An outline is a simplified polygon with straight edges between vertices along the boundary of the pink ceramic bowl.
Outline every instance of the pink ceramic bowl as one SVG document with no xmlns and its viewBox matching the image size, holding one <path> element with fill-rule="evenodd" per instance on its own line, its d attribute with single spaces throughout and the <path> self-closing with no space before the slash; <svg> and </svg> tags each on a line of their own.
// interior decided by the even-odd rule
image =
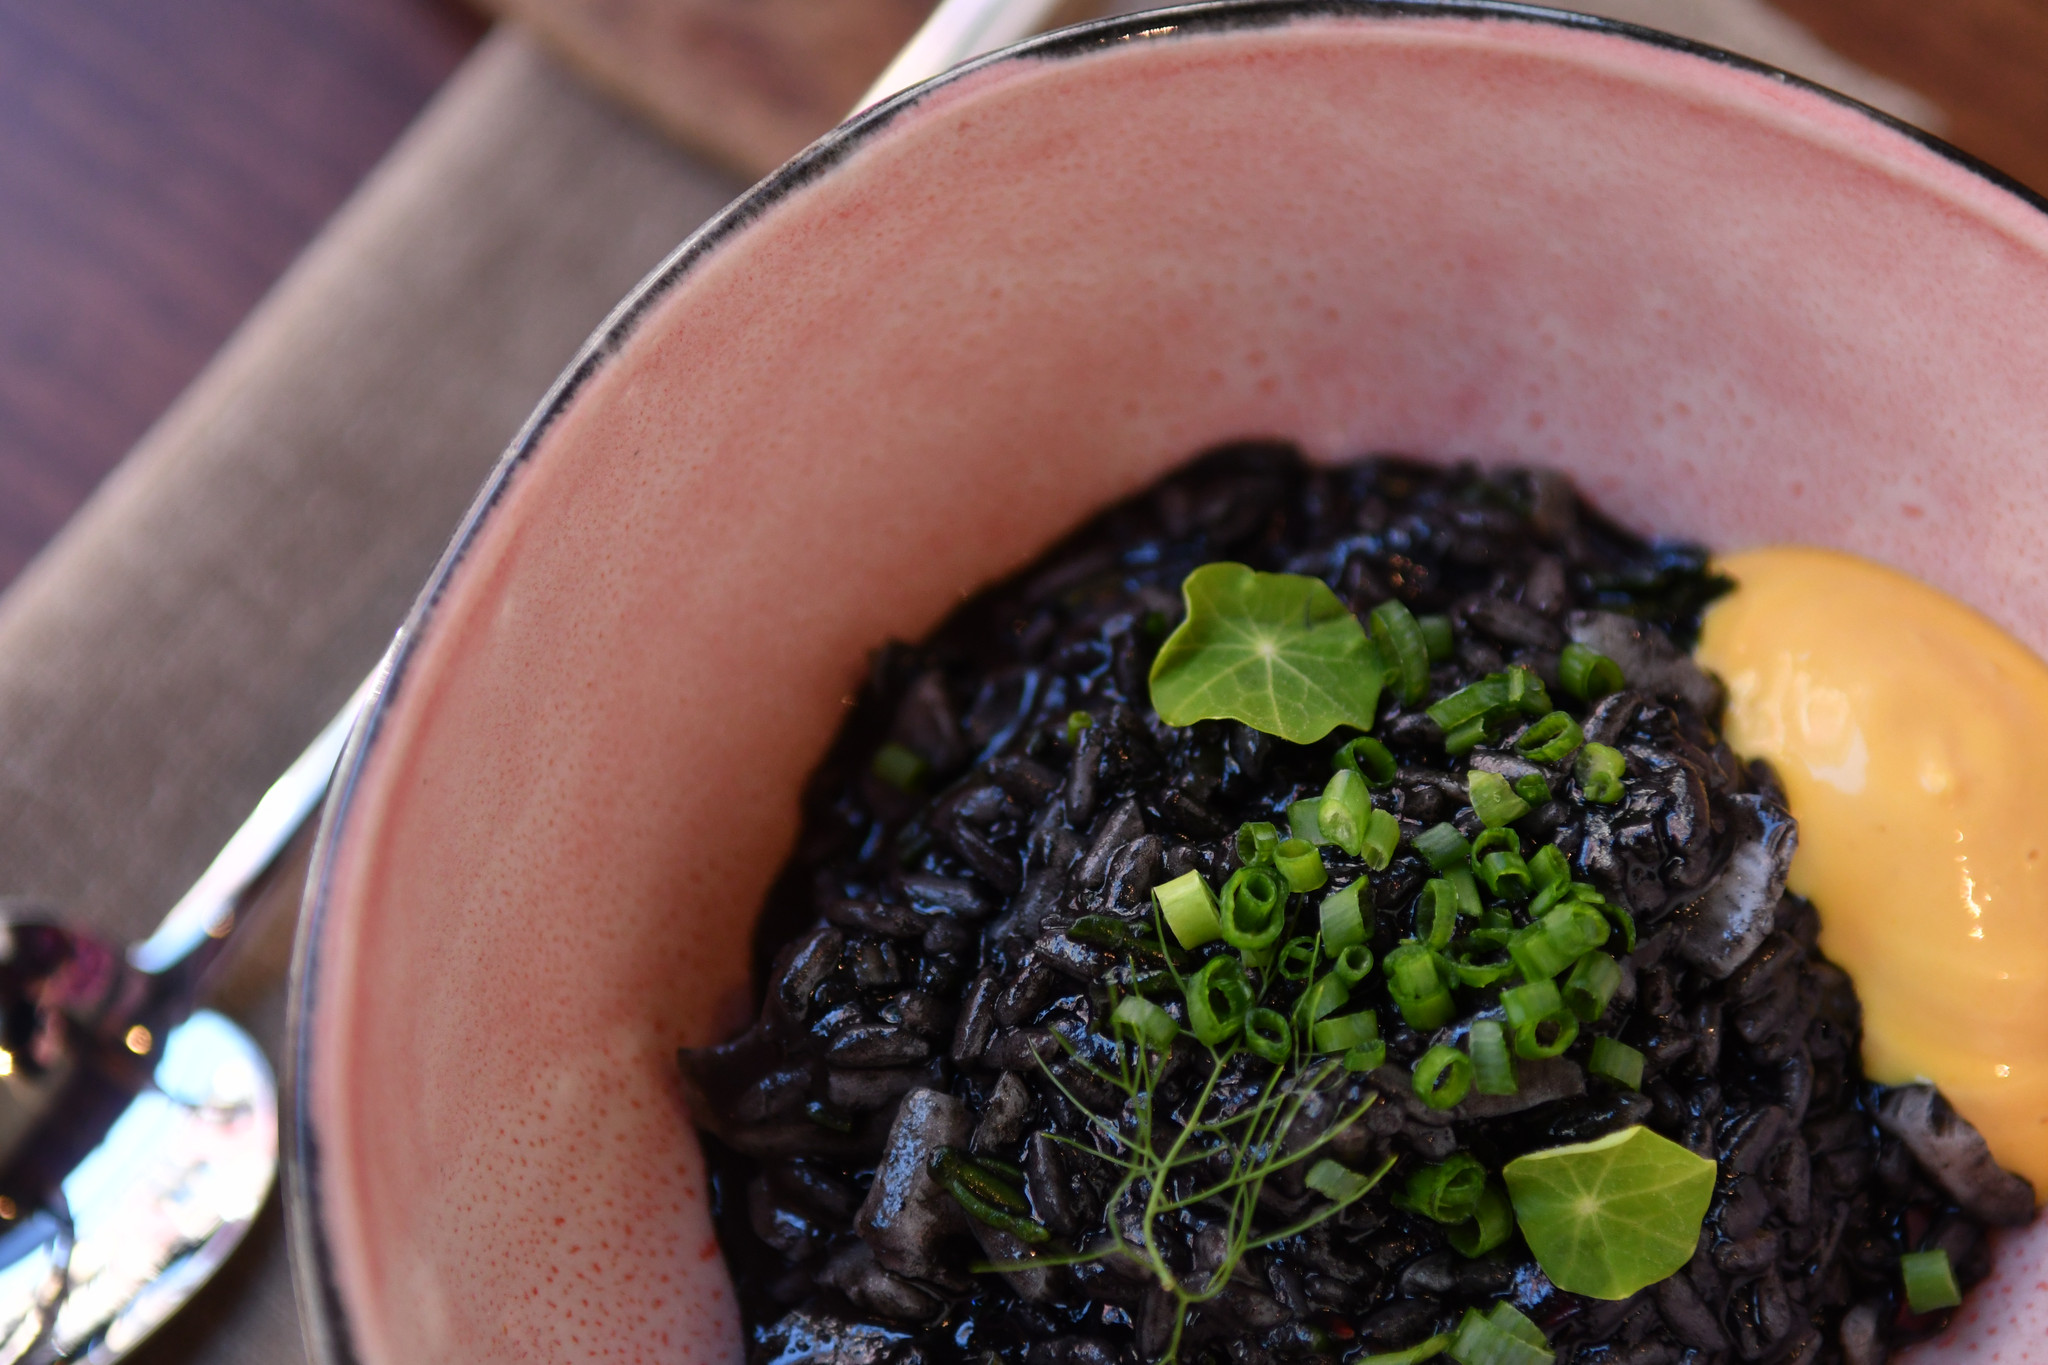
<svg viewBox="0 0 2048 1365">
<path fill-rule="evenodd" d="M 1841 546 L 1897 564 L 1973 602 L 2040 651 L 2048 635 L 2048 218 L 2040 202 L 1910 130 L 1778 73 L 1637 30 L 1503 5 L 1210 5 L 1058 34 L 897 99 L 834 133 L 700 232 L 628 300 L 565 377 L 490 482 L 399 641 L 391 681 L 352 746 L 322 840 L 299 957 L 293 1236 L 317 1353 L 325 1362 L 738 1361 L 741 1337 L 671 1059 L 678 1044 L 716 1041 L 748 1013 L 748 937 L 757 902 L 792 841 L 799 786 L 834 732 L 869 649 L 924 632 L 964 596 L 1191 453 L 1228 437 L 1287 435 L 1325 459 L 1382 449 L 1561 465 L 1628 523 L 1728 546 L 1791 539 Z M 2048 1304 L 2037 1227 L 2001 1248 L 1998 1273 L 1925 1360 L 2048 1361 Z"/>
</svg>

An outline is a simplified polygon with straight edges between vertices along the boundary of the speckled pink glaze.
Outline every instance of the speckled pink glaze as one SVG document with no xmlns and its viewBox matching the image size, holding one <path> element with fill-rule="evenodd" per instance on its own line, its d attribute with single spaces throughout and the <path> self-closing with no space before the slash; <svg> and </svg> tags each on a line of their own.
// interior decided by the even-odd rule
<svg viewBox="0 0 2048 1365">
<path fill-rule="evenodd" d="M 1063 529 L 1217 439 L 1283 433 L 1330 457 L 1375 449 L 1559 463 L 1626 521 L 1729 546 L 1796 538 L 1874 554 L 1962 595 L 2042 650 L 2048 637 L 2048 217 L 1907 138 L 1806 90 L 1624 37 L 1523 21 L 1346 18 L 1122 44 L 1086 57 L 1000 64 L 936 93 L 725 241 L 659 299 L 549 429 L 480 526 L 422 632 L 324 848 L 300 1083 L 316 1151 L 313 1228 L 361 1362 L 736 1361 L 738 1326 L 669 1060 L 677 1043 L 716 1040 L 745 1013 L 747 939 L 756 901 L 793 838 L 799 784 L 833 733 L 867 651 L 892 635 L 916 637 L 973 588 L 1026 561 Z M 2040 1225 L 2001 1247 L 1998 1274 L 1922 1362 L 2048 1362 L 2048 1273 Z"/>
</svg>

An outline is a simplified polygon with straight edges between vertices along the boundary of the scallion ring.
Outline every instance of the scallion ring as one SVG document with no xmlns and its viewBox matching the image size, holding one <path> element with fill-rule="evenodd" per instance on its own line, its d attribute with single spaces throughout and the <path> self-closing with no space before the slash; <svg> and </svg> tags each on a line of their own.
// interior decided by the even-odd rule
<svg viewBox="0 0 2048 1365">
<path fill-rule="evenodd" d="M 1515 749 L 1533 762 L 1556 763 L 1570 757 L 1585 742 L 1583 728 L 1569 713 L 1554 710 L 1527 727 L 1515 742 Z"/>
<path fill-rule="evenodd" d="M 1389 680 L 1402 700 L 1409 704 L 1419 701 L 1428 689 L 1429 649 L 1421 628 L 1407 606 L 1397 599 L 1391 599 L 1374 608 L 1370 615 L 1371 636 L 1393 675 Z"/>
<path fill-rule="evenodd" d="M 1646 1058 L 1639 1050 L 1610 1037 L 1600 1036 L 1593 1039 L 1588 1064 L 1588 1071 L 1633 1090 L 1640 1090 Z"/>
<path fill-rule="evenodd" d="M 1509 1095 L 1517 1092 L 1518 1084 L 1505 1030 L 1498 1020 L 1480 1019 L 1469 1025 L 1468 1046 L 1474 1069 L 1474 1087 L 1481 1095 Z"/>
<path fill-rule="evenodd" d="M 1622 689 L 1625 680 L 1618 665 L 1610 658 L 1574 641 L 1565 646 L 1558 657 L 1559 682 L 1566 692 L 1582 701 L 1592 701 Z"/>
<path fill-rule="evenodd" d="M 1316 1022 L 1312 1027 L 1311 1037 L 1318 1052 L 1345 1052 L 1371 1048 L 1381 1043 L 1376 1013 L 1370 1009 L 1337 1016 Z"/>
<path fill-rule="evenodd" d="M 1325 897 L 1319 908 L 1319 927 L 1324 950 L 1334 953 L 1369 941 L 1370 933 L 1366 922 L 1363 898 L 1369 888 L 1362 876 Z"/>
<path fill-rule="evenodd" d="M 1202 1043 L 1213 1049 L 1239 1034 L 1252 1003 L 1252 995 L 1236 957 L 1220 956 L 1210 960 L 1188 980 L 1186 1002 L 1189 1028 Z M 1216 1006 L 1217 996 L 1222 996 L 1224 1008 L 1219 1011 Z"/>
<path fill-rule="evenodd" d="M 1432 826 L 1416 835 L 1412 842 L 1415 850 L 1440 873 L 1468 865 L 1473 845 L 1451 823 L 1443 822 Z"/>
<path fill-rule="evenodd" d="M 1264 1007 L 1254 1007 L 1246 1013 L 1242 1027 L 1246 1046 L 1259 1057 L 1276 1065 L 1285 1063 L 1292 1055 L 1293 1035 L 1287 1019 L 1277 1011 Z"/>
<path fill-rule="evenodd" d="M 1324 842 L 1334 844 L 1351 856 L 1358 856 L 1363 845 L 1367 823 L 1373 809 L 1365 780 L 1356 770 L 1341 768 L 1332 774 L 1317 807 L 1318 826 Z"/>
<path fill-rule="evenodd" d="M 1430 1108 L 1449 1109 L 1461 1101 L 1472 1085 L 1472 1062 L 1465 1053 L 1447 1044 L 1440 1044 L 1432 1047 L 1417 1060 L 1411 1074 L 1413 1092 Z"/>
<path fill-rule="evenodd" d="M 1386 870 L 1398 846 L 1400 835 L 1399 821 L 1390 811 L 1374 807 L 1368 814 L 1366 828 L 1359 852 L 1367 867 L 1375 871 Z"/>
<path fill-rule="evenodd" d="M 1396 776 L 1397 766 L 1394 756 L 1385 744 L 1371 736 L 1358 736 L 1338 748 L 1332 756 L 1332 765 L 1336 768 L 1348 768 L 1359 773 L 1371 788 L 1379 788 L 1391 785 Z"/>
<path fill-rule="evenodd" d="M 1236 848 L 1240 865 L 1246 867 L 1272 863 L 1273 852 L 1279 841 L 1278 831 L 1272 823 L 1260 821 L 1241 823 L 1236 836 Z"/>
<path fill-rule="evenodd" d="M 1561 1009 L 1552 1014 L 1514 1026 L 1513 1043 L 1516 1055 L 1527 1060 L 1544 1060 L 1561 1055 L 1575 1041 L 1579 1031 L 1579 1020 L 1567 1010 Z"/>
<path fill-rule="evenodd" d="M 1152 889 L 1154 904 L 1183 948 L 1192 949 L 1221 938 L 1222 932 L 1215 896 L 1198 870 L 1192 870 Z"/>
<path fill-rule="evenodd" d="M 1515 1221 L 1511 1201 L 1499 1180 L 1490 1180 L 1480 1198 L 1471 1219 L 1449 1230 L 1447 1235 L 1454 1248 L 1469 1259 L 1482 1256 L 1506 1242 L 1514 1233 Z"/>
<path fill-rule="evenodd" d="M 1416 618 L 1425 642 L 1429 659 L 1432 663 L 1443 662 L 1450 658 L 1454 650 L 1454 633 L 1451 618 L 1443 615 L 1424 615 Z"/>
<path fill-rule="evenodd" d="M 1475 768 L 1468 773 L 1467 780 L 1469 801 L 1480 820 L 1489 829 L 1507 825 L 1527 814 L 1531 808 L 1528 802 L 1516 794 L 1506 778 L 1497 773 Z"/>
<path fill-rule="evenodd" d="M 1565 1004 L 1582 1022 L 1590 1024 L 1598 1021 L 1621 982 L 1621 971 L 1615 959 L 1606 953 L 1597 951 L 1586 952 L 1575 964 L 1562 992 Z"/>
<path fill-rule="evenodd" d="M 1626 764 L 1624 756 L 1617 750 L 1604 744 L 1588 743 L 1579 752 L 1575 764 L 1575 773 L 1585 799 L 1595 804 L 1616 804 L 1626 795 L 1623 780 Z"/>
<path fill-rule="evenodd" d="M 1314 845 L 1297 838 L 1284 840 L 1275 848 L 1275 865 L 1291 892 L 1306 892 L 1318 889 L 1327 883 L 1327 873 L 1320 849 Z"/>
<path fill-rule="evenodd" d="M 1274 871 L 1258 866 L 1239 868 L 1226 882 L 1219 903 L 1219 922 L 1223 940 L 1242 951 L 1258 954 L 1277 942 L 1285 926 L 1286 886 Z"/>
</svg>

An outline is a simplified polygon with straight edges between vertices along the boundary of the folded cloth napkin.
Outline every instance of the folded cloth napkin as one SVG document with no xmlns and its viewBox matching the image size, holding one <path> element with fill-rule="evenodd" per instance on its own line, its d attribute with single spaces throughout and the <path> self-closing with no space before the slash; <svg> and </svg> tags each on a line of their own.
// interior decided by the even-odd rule
<svg viewBox="0 0 2048 1365">
<path fill-rule="evenodd" d="M 0 605 L 0 890 L 35 896 L 117 942 L 144 934 L 376 660 L 493 460 L 610 305 L 740 186 L 583 87 L 515 31 L 493 34 L 202 375 Z M 244 1250 L 138 1360 L 281 1365 L 304 1359 L 275 1199 Z M 1606 0 L 1625 16 L 1740 47 L 1924 118 L 1927 110 L 1856 71 L 1753 0 Z M 666 120 L 725 164 L 755 169 L 818 130 L 872 72 L 839 73 L 825 98 L 789 93 L 756 109 L 751 132 L 721 142 L 696 123 L 718 100 L 641 89 L 637 104 L 696 111 Z M 282 977 L 301 867 L 286 866 L 221 983 L 219 999 L 280 1061 L 284 1031 Z M 671 78 L 673 66 L 608 67 L 585 46 L 578 59 L 620 85 Z M 678 14 L 736 13 L 733 0 L 655 0 Z M 903 29 L 927 0 L 875 0 Z M 782 14 L 800 15 L 843 0 L 777 0 Z M 877 67 L 897 36 L 859 49 Z M 559 0 L 567 9 L 614 9 L 612 0 Z M 799 81 L 818 66 L 764 66 Z M 676 33 L 755 33 L 743 24 Z"/>
</svg>

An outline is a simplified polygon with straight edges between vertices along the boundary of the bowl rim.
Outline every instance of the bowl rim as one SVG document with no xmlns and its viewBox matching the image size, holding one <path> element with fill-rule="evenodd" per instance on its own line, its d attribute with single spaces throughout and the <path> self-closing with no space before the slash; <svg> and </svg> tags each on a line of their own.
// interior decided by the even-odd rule
<svg viewBox="0 0 2048 1365">
<path fill-rule="evenodd" d="M 1769 79 L 1789 90 L 1862 115 L 2048 218 L 2048 197 L 1939 137 L 1841 92 L 1749 57 L 1638 24 L 1505 0 L 1202 0 L 1082 23 L 1040 35 L 959 65 L 854 114 L 705 221 L 638 282 L 599 324 L 540 400 L 493 467 L 377 666 L 373 691 L 339 761 L 312 852 L 290 967 L 285 1083 L 288 1130 L 283 1136 L 288 1251 L 305 1341 L 316 1365 L 360 1365 L 333 1266 L 319 1189 L 320 1145 L 309 1103 L 310 1014 L 317 1005 L 317 968 L 332 886 L 337 835 L 350 816 L 361 773 L 401 683 L 450 584 L 519 472 L 538 452 L 542 439 L 591 379 L 624 349 L 652 308 L 718 249 L 768 211 L 821 178 L 931 96 L 995 67 L 1027 61 L 1084 57 L 1114 45 L 1271 28 L 1317 18 L 1384 20 L 1416 18 L 1506 21 L 1610 35 Z"/>
</svg>

